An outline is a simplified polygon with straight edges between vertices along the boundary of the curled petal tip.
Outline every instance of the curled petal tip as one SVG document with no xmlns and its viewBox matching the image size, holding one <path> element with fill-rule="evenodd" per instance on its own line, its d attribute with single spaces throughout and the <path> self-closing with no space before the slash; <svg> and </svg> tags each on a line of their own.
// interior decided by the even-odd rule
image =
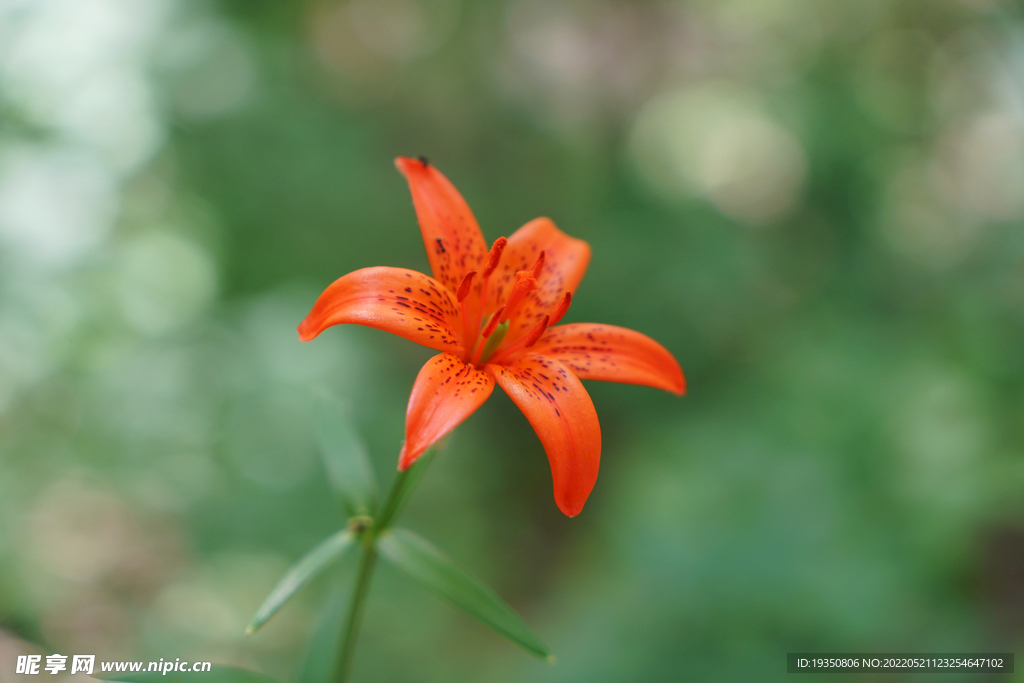
<svg viewBox="0 0 1024 683">
<path fill-rule="evenodd" d="M 666 383 L 662 388 L 677 396 L 681 396 L 686 393 L 687 385 L 684 373 L 675 358 L 669 354 L 668 357 L 670 361 L 665 363 Z"/>
<path fill-rule="evenodd" d="M 559 501 L 556 497 L 556 504 L 561 512 L 567 517 L 571 519 L 574 518 L 580 514 L 584 506 L 584 502 L 576 503 L 570 503 L 563 501 Z"/>
<path fill-rule="evenodd" d="M 399 156 L 395 160 L 395 165 L 398 170 L 406 176 L 411 172 L 421 172 L 431 167 L 428 160 L 425 164 L 423 159 L 417 159 Z"/>
<path fill-rule="evenodd" d="M 319 330 L 317 330 L 313 324 L 311 324 L 307 318 L 300 323 L 297 329 L 299 340 L 305 342 L 312 340 L 319 334 Z"/>
</svg>

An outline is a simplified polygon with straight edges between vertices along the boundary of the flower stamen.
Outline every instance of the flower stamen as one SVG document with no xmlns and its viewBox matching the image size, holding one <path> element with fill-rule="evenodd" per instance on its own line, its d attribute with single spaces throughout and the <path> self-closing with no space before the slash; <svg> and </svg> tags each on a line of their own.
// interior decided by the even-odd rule
<svg viewBox="0 0 1024 683">
<path fill-rule="evenodd" d="M 531 271 L 518 271 L 516 275 L 517 280 L 503 308 L 501 322 L 507 321 L 526 297 L 538 288 L 536 278 Z"/>
<path fill-rule="evenodd" d="M 491 275 L 500 263 L 500 259 L 508 241 L 506 237 L 499 237 L 491 247 L 476 290 L 478 294 L 468 304 L 463 302 L 463 314 L 465 338 L 467 352 L 471 358 L 479 340 L 479 333 L 489 292 L 489 280 Z M 463 295 L 463 289 L 460 285 L 460 296 L 468 296 L 470 291 L 467 287 Z"/>
<path fill-rule="evenodd" d="M 482 333 L 483 338 L 487 338 L 490 337 L 499 322 L 500 317 L 505 307 L 501 307 L 494 313 Z"/>
<path fill-rule="evenodd" d="M 488 255 L 488 260 L 483 272 L 483 278 L 487 280 L 499 264 L 503 251 L 507 244 L 507 238 L 503 237 L 499 237 L 494 243 Z"/>
<path fill-rule="evenodd" d="M 539 277 L 545 262 L 545 251 L 541 250 L 535 263 L 532 269 L 532 273 L 535 278 Z"/>
<path fill-rule="evenodd" d="M 469 271 L 464 278 L 457 291 L 457 299 L 460 303 L 464 302 L 470 291 L 473 279 L 476 274 L 476 271 Z"/>
<path fill-rule="evenodd" d="M 505 360 L 511 355 L 531 347 L 539 340 L 549 326 L 550 322 L 550 315 L 545 315 L 531 330 L 518 341 L 508 348 L 503 350 L 493 361 L 498 362 Z"/>
<path fill-rule="evenodd" d="M 556 310 L 551 314 L 549 326 L 553 326 L 560 321 L 567 311 L 571 303 L 571 293 L 566 291 L 563 299 Z"/>
<path fill-rule="evenodd" d="M 473 326 L 475 315 L 471 314 L 471 308 L 472 300 L 467 298 L 472 288 L 473 281 L 476 271 L 469 271 L 465 276 L 456 293 L 457 300 L 460 305 L 460 310 L 463 328 L 463 342 L 466 355 L 463 359 L 468 360 L 472 352 L 472 346 L 476 341 L 476 333 L 478 326 Z"/>
<path fill-rule="evenodd" d="M 528 348 L 532 346 L 537 342 L 549 325 L 550 315 L 545 315 L 543 319 L 538 322 L 531 330 L 526 337 L 524 344 L 524 348 Z"/>
</svg>

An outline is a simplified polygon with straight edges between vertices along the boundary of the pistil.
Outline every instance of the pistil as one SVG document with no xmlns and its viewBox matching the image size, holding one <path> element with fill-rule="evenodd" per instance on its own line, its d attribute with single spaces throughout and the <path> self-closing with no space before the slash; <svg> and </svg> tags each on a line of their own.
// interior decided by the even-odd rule
<svg viewBox="0 0 1024 683">
<path fill-rule="evenodd" d="M 473 365 L 479 367 L 480 365 L 480 359 L 483 355 L 484 350 L 486 346 L 499 324 L 499 320 L 505 307 L 500 307 L 491 317 L 483 330 L 481 335 L 483 339 L 488 341 L 477 345 L 475 342 L 473 346 L 477 351 L 474 353 L 470 353 L 470 360 Z M 500 336 L 502 340 L 508 328 L 507 324 Z"/>
<path fill-rule="evenodd" d="M 479 361 L 475 364 L 479 367 L 487 363 L 498 349 L 504 340 L 511 323 L 507 322 L 497 324 L 492 334 L 488 336 L 486 342 L 483 346 Z"/>
<path fill-rule="evenodd" d="M 518 352 L 531 347 L 539 340 L 550 324 L 550 315 L 545 315 L 527 334 L 520 337 L 521 339 L 508 348 L 501 351 L 493 360 L 499 362 Z"/>
</svg>

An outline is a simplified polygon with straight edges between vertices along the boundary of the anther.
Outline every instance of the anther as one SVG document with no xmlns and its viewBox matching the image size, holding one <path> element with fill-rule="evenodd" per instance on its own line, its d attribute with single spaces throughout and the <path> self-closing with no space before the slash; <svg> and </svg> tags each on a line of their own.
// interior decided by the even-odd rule
<svg viewBox="0 0 1024 683">
<path fill-rule="evenodd" d="M 557 309 L 551 315 L 549 325 L 552 326 L 558 323 L 566 313 L 571 303 L 571 292 L 565 292 L 565 294 Z"/>
<path fill-rule="evenodd" d="M 534 265 L 532 269 L 532 273 L 535 278 L 539 276 L 542 269 L 544 265 L 545 259 L 545 252 L 543 249 L 539 254 L 538 258 Z"/>
<path fill-rule="evenodd" d="M 428 158 L 424 155 L 420 155 L 419 154 L 418 159 L 422 164 L 424 168 L 425 168 L 429 167 L 430 163 Z"/>
<path fill-rule="evenodd" d="M 527 336 L 524 344 L 524 348 L 528 348 L 534 345 L 541 337 L 549 325 L 550 317 L 549 315 L 545 315 L 543 319 L 536 324 L 530 331 Z"/>
<path fill-rule="evenodd" d="M 472 316 L 466 315 L 466 324 L 467 336 L 472 335 L 475 330 L 479 331 L 485 303 L 490 297 L 490 277 L 499 264 L 503 251 L 507 244 L 507 238 L 499 237 L 492 246 L 488 254 L 483 270 L 478 290 L 479 294 L 472 309 Z"/>
<path fill-rule="evenodd" d="M 531 271 L 517 271 L 517 281 L 512 290 L 505 304 L 501 322 L 508 320 L 518 306 L 527 296 L 538 288 L 537 282 L 535 277 Z"/>
<path fill-rule="evenodd" d="M 502 253 L 507 243 L 506 237 L 499 237 L 492 246 L 488 256 L 488 260 L 483 272 L 483 278 L 489 277 L 499 264 Z"/>
<path fill-rule="evenodd" d="M 489 338 L 500 321 L 501 314 L 503 313 L 505 307 L 503 306 L 496 311 L 492 316 L 481 334 L 485 338 Z"/>
<path fill-rule="evenodd" d="M 464 278 L 457 291 L 457 299 L 459 303 L 463 302 L 469 294 L 474 276 L 476 275 L 476 271 L 469 271 Z"/>
</svg>

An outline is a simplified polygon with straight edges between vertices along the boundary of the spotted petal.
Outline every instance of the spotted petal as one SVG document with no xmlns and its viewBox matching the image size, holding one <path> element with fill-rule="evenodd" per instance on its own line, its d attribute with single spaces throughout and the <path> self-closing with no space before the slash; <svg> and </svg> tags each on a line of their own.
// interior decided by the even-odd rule
<svg viewBox="0 0 1024 683">
<path fill-rule="evenodd" d="M 644 385 L 666 390 L 679 395 L 685 392 L 685 379 L 677 361 L 662 345 L 645 335 L 629 329 L 601 324 L 578 323 L 558 326 L 549 329 L 529 351 L 556 359 L 567 366 L 580 378 Z"/>
<path fill-rule="evenodd" d="M 550 314 L 561 302 L 565 292 L 574 292 L 584 274 L 589 263 L 591 251 L 589 245 L 584 241 L 570 237 L 557 228 L 549 218 L 537 218 L 524 225 L 509 238 L 499 266 L 490 279 L 489 314 L 506 299 L 516 281 L 516 271 L 531 269 L 541 251 L 545 252 L 544 266 L 537 279 L 538 288 L 518 308 L 507 335 L 509 339 L 514 339 L 530 328 L 546 314 Z"/>
<path fill-rule="evenodd" d="M 524 413 L 538 435 L 548 456 L 552 472 L 556 504 L 563 513 L 571 517 L 579 514 L 596 481 L 599 466 L 601 445 L 600 425 L 591 399 L 579 380 L 566 366 L 556 360 L 537 355 L 527 355 L 503 366 L 491 364 L 485 368 Z"/>
<path fill-rule="evenodd" d="M 345 323 L 358 324 L 384 330 L 437 350 L 463 353 L 453 329 L 460 323 L 457 305 L 449 291 L 429 276 L 410 270 L 387 267 L 374 267 L 354 271 L 335 281 L 319 297 L 310 313 L 298 328 L 300 340 L 308 342 L 329 326 Z"/>
<path fill-rule="evenodd" d="M 444 175 L 434 167 L 423 161 L 400 157 L 394 162 L 408 181 L 430 264 L 435 278 L 454 293 L 468 272 L 479 271 L 488 249 L 475 218 L 462 196 Z"/>
<path fill-rule="evenodd" d="M 458 356 L 451 353 L 442 353 L 432 358 L 424 365 L 416 379 L 410 398 L 406 420 L 406 439 L 399 459 L 399 469 L 405 470 L 429 447 L 452 430 L 482 405 L 492 393 L 494 385 L 492 376 L 462 361 Z"/>
</svg>

